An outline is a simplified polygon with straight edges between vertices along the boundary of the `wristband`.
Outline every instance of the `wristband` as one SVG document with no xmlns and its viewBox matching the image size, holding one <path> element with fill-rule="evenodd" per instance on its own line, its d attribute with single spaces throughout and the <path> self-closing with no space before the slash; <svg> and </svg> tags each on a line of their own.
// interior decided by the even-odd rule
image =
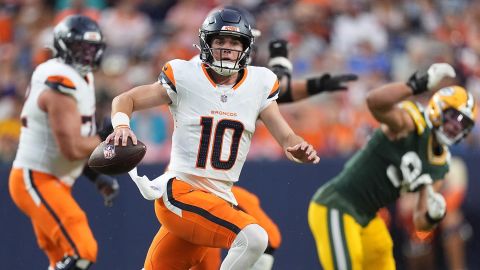
<svg viewBox="0 0 480 270">
<path fill-rule="evenodd" d="M 312 79 L 308 79 L 306 83 L 306 89 L 309 96 L 318 94 L 324 90 L 321 86 L 319 80 L 322 80 L 318 78 L 310 78 Z M 323 79 L 323 76 L 322 77 Z"/>
<path fill-rule="evenodd" d="M 111 119 L 113 129 L 115 129 L 121 126 L 130 128 L 129 127 L 131 126 L 129 124 L 130 120 L 128 115 L 122 112 L 116 112 L 112 118 L 112 121 Z"/>
<path fill-rule="evenodd" d="M 410 77 L 406 83 L 407 86 L 412 90 L 412 94 L 414 95 L 418 95 L 428 91 L 428 87 L 427 86 L 429 78 L 427 74 L 424 72 L 414 72 Z"/>
</svg>

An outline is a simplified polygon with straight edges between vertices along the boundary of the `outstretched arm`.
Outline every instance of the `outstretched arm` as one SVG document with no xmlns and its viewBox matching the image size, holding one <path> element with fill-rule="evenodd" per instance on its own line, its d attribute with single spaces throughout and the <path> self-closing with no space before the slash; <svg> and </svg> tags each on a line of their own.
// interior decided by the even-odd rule
<svg viewBox="0 0 480 270">
<path fill-rule="evenodd" d="M 276 74 L 281 84 L 281 91 L 277 100 L 278 103 L 288 103 L 297 101 L 325 92 L 343 91 L 347 89 L 346 83 L 357 80 L 357 76 L 353 74 L 344 74 L 333 76 L 328 73 L 306 79 L 292 81 L 291 77 L 293 66 L 288 57 L 288 41 L 280 39 L 271 41 L 269 45 L 270 57 L 268 65 L 271 70 Z"/>
<path fill-rule="evenodd" d="M 300 136 L 296 135 L 281 114 L 278 108 L 277 102 L 273 102 L 260 113 L 260 118 L 264 123 L 272 135 L 284 150 L 286 155 L 290 160 L 301 163 L 318 163 L 320 159 L 317 154 L 312 145 L 303 140 Z"/>
<path fill-rule="evenodd" d="M 382 130 L 387 133 L 392 133 L 393 136 L 410 131 L 415 129 L 414 122 L 405 110 L 397 106 L 398 103 L 413 95 L 416 95 L 434 89 L 444 77 L 454 77 L 455 73 L 453 69 L 449 64 L 443 63 L 432 64 L 426 73 L 415 72 L 406 83 L 400 82 L 392 83 L 381 86 L 369 92 L 367 98 L 367 104 L 374 117 L 382 124 Z"/>
</svg>

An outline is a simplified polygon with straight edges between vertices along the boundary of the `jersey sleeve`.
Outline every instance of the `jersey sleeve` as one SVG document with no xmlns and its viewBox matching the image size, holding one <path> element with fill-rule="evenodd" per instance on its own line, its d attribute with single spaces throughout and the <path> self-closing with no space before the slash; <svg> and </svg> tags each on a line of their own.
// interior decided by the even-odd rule
<svg viewBox="0 0 480 270">
<path fill-rule="evenodd" d="M 176 103 L 177 99 L 177 91 L 175 79 L 173 70 L 171 62 L 167 62 L 163 67 L 158 79 L 158 81 L 167 91 L 167 93 L 174 104 Z"/>
<path fill-rule="evenodd" d="M 404 101 L 399 104 L 400 108 L 404 109 L 410 116 L 414 122 L 417 132 L 418 135 L 422 135 L 424 133 L 426 126 L 426 122 L 422 111 L 420 107 L 415 103 L 411 101 Z"/>
<path fill-rule="evenodd" d="M 66 76 L 62 75 L 52 75 L 47 77 L 44 83 L 51 89 L 52 89 L 66 95 L 75 96 L 76 91 L 77 89 L 73 81 Z"/>
<path fill-rule="evenodd" d="M 267 74 L 271 76 L 265 76 L 268 78 L 266 86 L 267 92 L 266 98 L 263 100 L 260 111 L 263 111 L 269 105 L 274 101 L 278 99 L 280 91 L 279 81 L 274 73 L 270 71 L 270 72 Z"/>
</svg>

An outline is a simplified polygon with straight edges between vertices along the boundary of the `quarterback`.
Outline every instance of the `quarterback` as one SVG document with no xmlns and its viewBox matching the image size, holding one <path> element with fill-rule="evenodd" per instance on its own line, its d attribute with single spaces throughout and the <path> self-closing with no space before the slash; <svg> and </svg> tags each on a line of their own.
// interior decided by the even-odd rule
<svg viewBox="0 0 480 270">
<path fill-rule="evenodd" d="M 112 124 L 116 130 L 106 139 L 125 146 L 128 136 L 137 139 L 129 127 L 129 119 L 132 112 L 160 105 L 169 105 L 175 127 L 172 140 L 171 160 L 166 173 L 153 181 L 131 174 L 141 193 L 146 199 L 155 199 L 156 214 L 162 226 L 151 244 L 144 266 L 146 270 L 157 269 L 187 269 L 199 263 L 210 247 L 230 249 L 220 269 L 249 269 L 267 248 L 268 235 L 254 218 L 236 207 L 237 202 L 231 191 L 233 184 L 237 181 L 246 158 L 257 119 L 261 119 L 284 150 L 287 158 L 300 163 L 318 163 L 319 159 L 313 147 L 294 133 L 279 112 L 276 99 L 280 90 L 276 75 L 266 68 L 246 65 L 254 39 L 249 24 L 239 12 L 227 8 L 208 15 L 200 30 L 201 62 L 174 60 L 166 63 L 156 83 L 136 87 L 116 97 L 112 103 Z"/>
<path fill-rule="evenodd" d="M 337 176 L 317 190 L 310 204 L 308 216 L 309 224 L 316 242 L 319 258 L 324 269 L 395 269 L 392 240 L 384 223 L 376 214 L 379 209 L 397 200 L 403 192 L 416 192 L 418 198 L 413 215 L 414 226 L 419 230 L 432 230 L 446 215 L 446 204 L 442 195 L 436 191 L 448 170 L 450 155 L 448 147 L 461 141 L 473 128 L 476 111 L 474 97 L 461 86 L 452 86 L 441 89 L 434 93 L 425 109 L 419 104 L 405 100 L 413 95 L 420 94 L 436 88 L 444 77 L 455 77 L 454 69 L 446 63 L 432 64 L 426 73 L 415 72 L 406 83 L 391 83 L 372 90 L 367 97 L 367 104 L 374 117 L 381 123 L 380 128 L 375 131 L 367 145 L 352 157 Z"/>
</svg>

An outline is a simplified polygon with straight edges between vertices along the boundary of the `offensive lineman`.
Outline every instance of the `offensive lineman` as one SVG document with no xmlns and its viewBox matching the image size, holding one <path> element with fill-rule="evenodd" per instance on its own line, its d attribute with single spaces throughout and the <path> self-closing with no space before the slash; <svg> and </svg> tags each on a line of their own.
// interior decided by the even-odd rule
<svg viewBox="0 0 480 270">
<path fill-rule="evenodd" d="M 105 45 L 102 34 L 97 24 L 87 17 L 74 15 L 63 19 L 54 29 L 54 46 L 56 50 L 56 57 L 45 62 L 37 67 L 32 76 L 28 95 L 21 114 L 22 124 L 19 146 L 9 179 L 9 191 L 14 202 L 31 220 L 38 244 L 48 257 L 50 265 L 48 269 L 61 270 L 73 270 L 88 269 L 97 259 L 97 243 L 90 228 L 86 215 L 71 195 L 72 186 L 84 169 L 88 157 L 95 148 L 109 134 L 104 130 L 96 132 L 94 115 L 95 111 L 95 96 L 92 71 L 99 65 Z M 109 205 L 118 194 L 119 186 L 116 179 L 85 170 L 86 174 L 95 184 L 105 199 L 105 203 Z M 33 267 L 38 270 L 38 264 Z"/>
</svg>

